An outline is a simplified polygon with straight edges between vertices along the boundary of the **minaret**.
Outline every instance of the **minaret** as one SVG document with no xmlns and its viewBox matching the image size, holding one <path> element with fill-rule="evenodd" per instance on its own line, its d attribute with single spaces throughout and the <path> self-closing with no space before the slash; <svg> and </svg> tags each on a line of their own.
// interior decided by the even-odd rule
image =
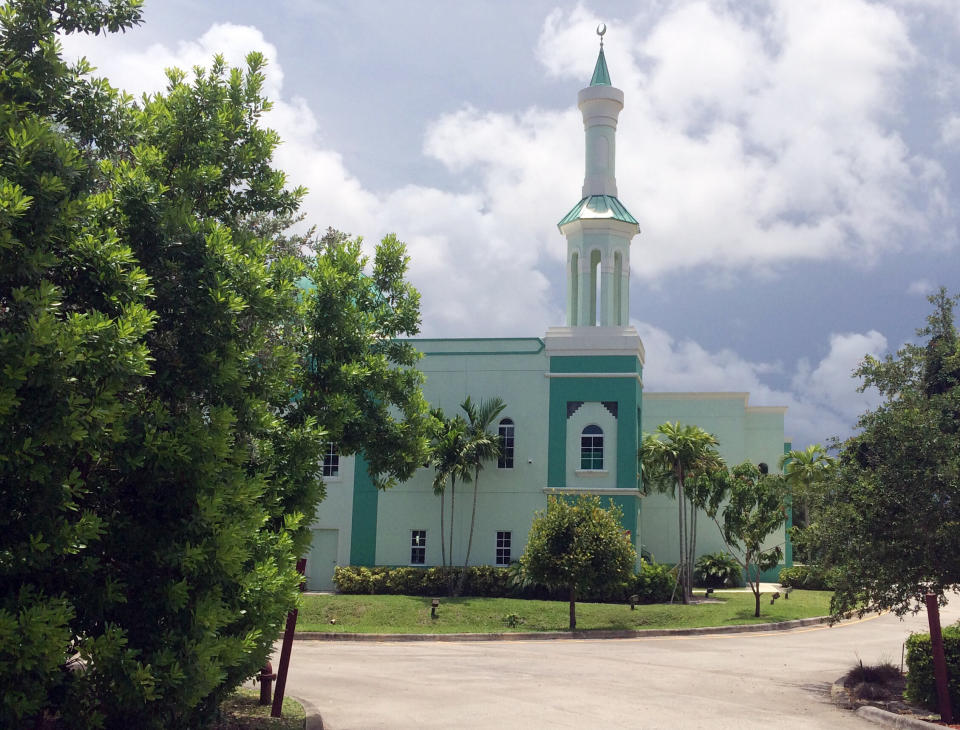
<svg viewBox="0 0 960 730">
<path fill-rule="evenodd" d="M 615 172 L 615 139 L 618 116 L 623 107 L 624 92 L 612 86 L 604 55 L 603 38 L 607 27 L 601 23 L 597 30 L 600 40 L 600 49 L 591 83 L 578 92 L 578 106 L 582 113 L 585 131 L 585 173 L 581 199 L 557 225 L 567 240 L 567 327 L 627 327 L 629 319 L 629 248 L 631 240 L 639 231 L 638 223 L 618 199 Z"/>
</svg>

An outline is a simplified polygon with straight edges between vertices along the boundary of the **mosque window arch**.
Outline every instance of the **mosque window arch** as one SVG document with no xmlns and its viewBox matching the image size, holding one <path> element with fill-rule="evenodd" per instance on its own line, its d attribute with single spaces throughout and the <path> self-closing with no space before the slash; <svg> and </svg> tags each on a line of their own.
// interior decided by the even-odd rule
<svg viewBox="0 0 960 730">
<path fill-rule="evenodd" d="M 580 470 L 600 471 L 604 469 L 604 457 L 603 453 L 604 439 L 603 430 L 594 423 L 585 427 L 581 433 L 580 456 Z"/>
<path fill-rule="evenodd" d="M 501 444 L 501 452 L 498 458 L 498 468 L 503 469 L 512 469 L 514 465 L 515 435 L 515 426 L 514 421 L 510 418 L 504 418 L 499 422 L 498 433 Z"/>
</svg>

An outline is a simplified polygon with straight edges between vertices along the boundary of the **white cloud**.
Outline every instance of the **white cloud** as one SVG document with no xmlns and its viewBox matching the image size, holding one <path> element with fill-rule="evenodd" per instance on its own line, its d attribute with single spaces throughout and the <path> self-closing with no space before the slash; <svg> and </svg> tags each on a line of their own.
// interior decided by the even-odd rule
<svg viewBox="0 0 960 730">
<path fill-rule="evenodd" d="M 927 279 L 919 279 L 910 283 L 907 289 L 907 294 L 918 296 L 926 296 L 933 292 L 934 288 L 934 284 Z"/>
<path fill-rule="evenodd" d="M 960 115 L 953 115 L 942 122 L 940 129 L 941 139 L 942 144 L 954 148 L 960 149 Z"/>
<path fill-rule="evenodd" d="M 644 342 L 646 353 L 644 372 L 644 388 L 648 391 L 677 391 L 686 392 L 717 391 L 750 392 L 750 405 L 787 406 L 786 431 L 797 445 L 821 442 L 834 435 L 843 437 L 850 433 L 859 415 L 877 404 L 876 395 L 870 392 L 858 394 L 852 372 L 867 354 L 881 356 L 887 349 L 886 339 L 878 332 L 831 335 L 829 351 L 814 367 L 803 359 L 794 366 L 790 390 L 773 388 L 766 383 L 764 376 L 782 371 L 781 364 L 748 361 L 731 350 L 709 351 L 692 340 L 677 340 L 665 331 L 647 323 L 634 322 Z"/>
</svg>

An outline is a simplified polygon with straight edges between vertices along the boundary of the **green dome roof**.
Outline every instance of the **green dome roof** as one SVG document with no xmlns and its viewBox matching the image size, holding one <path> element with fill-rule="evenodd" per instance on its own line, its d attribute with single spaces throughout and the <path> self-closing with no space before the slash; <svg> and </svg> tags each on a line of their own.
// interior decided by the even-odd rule
<svg viewBox="0 0 960 730">
<path fill-rule="evenodd" d="M 558 224 L 558 228 L 575 220 L 594 219 L 612 219 L 631 224 L 638 225 L 637 221 L 614 195 L 594 195 L 585 197 L 576 204 Z"/>
</svg>

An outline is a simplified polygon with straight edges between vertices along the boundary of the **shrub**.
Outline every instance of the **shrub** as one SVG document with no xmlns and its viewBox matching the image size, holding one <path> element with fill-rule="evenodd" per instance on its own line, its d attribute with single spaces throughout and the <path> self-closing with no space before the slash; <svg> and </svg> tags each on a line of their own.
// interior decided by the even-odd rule
<svg viewBox="0 0 960 730">
<path fill-rule="evenodd" d="M 700 556 L 696 562 L 694 573 L 695 584 L 702 587 L 713 588 L 732 587 L 742 585 L 742 572 L 740 566 L 732 556 L 722 551 Z"/>
<path fill-rule="evenodd" d="M 835 571 L 825 571 L 810 565 L 794 565 L 793 567 L 781 569 L 778 581 L 782 586 L 810 590 L 835 590 Z"/>
<path fill-rule="evenodd" d="M 669 602 L 674 593 L 676 584 L 676 570 L 669 565 L 652 563 L 642 560 L 640 570 L 628 585 L 625 599 L 632 595 L 638 595 L 638 603 L 645 604 Z"/>
<path fill-rule="evenodd" d="M 918 633 L 910 635 L 906 642 L 907 655 L 906 659 L 908 670 L 905 693 L 906 699 L 932 709 L 936 709 L 937 701 L 930 634 L 926 633 Z M 960 707 L 960 624 L 951 626 L 945 627 L 942 631 L 948 676 L 948 688 L 952 707 Z"/>
</svg>

